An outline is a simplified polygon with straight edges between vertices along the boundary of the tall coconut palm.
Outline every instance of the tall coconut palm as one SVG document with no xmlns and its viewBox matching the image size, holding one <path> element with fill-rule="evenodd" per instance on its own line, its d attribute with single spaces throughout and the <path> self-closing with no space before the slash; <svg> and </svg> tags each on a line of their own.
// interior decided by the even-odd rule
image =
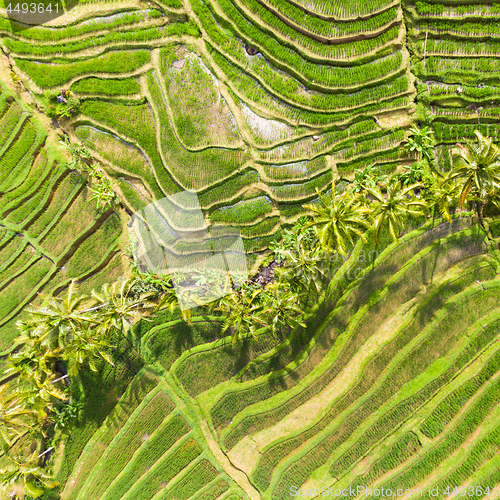
<svg viewBox="0 0 500 500">
<path fill-rule="evenodd" d="M 492 139 L 484 137 L 478 130 L 474 131 L 477 138 L 477 144 L 473 144 L 466 146 L 457 143 L 457 148 L 453 152 L 454 163 L 452 172 L 448 181 L 458 180 L 460 187 L 460 204 L 463 205 L 468 195 L 472 195 L 476 203 L 476 210 L 481 226 L 482 224 L 484 206 L 489 200 L 493 194 L 500 191 L 500 148 L 492 143 Z"/>
<path fill-rule="evenodd" d="M 400 230 L 403 227 L 405 218 L 410 215 L 419 216 L 424 215 L 427 207 L 427 202 L 414 198 L 414 190 L 422 186 L 418 184 L 409 185 L 402 188 L 400 182 L 397 181 L 390 184 L 387 188 L 387 193 L 385 194 L 378 188 L 371 188 L 367 189 L 367 193 L 372 199 L 369 205 L 370 214 L 374 224 L 374 240 L 378 242 L 382 227 L 386 224 L 392 237 L 395 241 L 398 239 Z"/>
<path fill-rule="evenodd" d="M 32 410 L 37 416 L 43 420 L 45 420 L 52 409 L 56 401 L 63 401 L 67 399 L 67 395 L 62 390 L 58 389 L 54 383 L 56 379 L 55 375 L 51 375 L 42 381 L 36 380 L 29 380 L 27 384 L 19 389 L 18 392 L 20 398 L 26 406 Z"/>
<path fill-rule="evenodd" d="M 104 284 L 100 292 L 92 291 L 92 296 L 96 304 L 92 309 L 99 311 L 99 329 L 105 334 L 103 338 L 106 338 L 106 334 L 113 327 L 124 334 L 127 333 L 133 323 L 143 318 L 149 314 L 156 308 L 156 304 L 149 300 L 155 293 L 146 293 L 137 298 L 131 290 L 135 283 L 135 279 L 128 279 L 113 283 L 112 285 Z"/>
<path fill-rule="evenodd" d="M 159 301 L 154 312 L 166 309 L 173 313 L 178 307 L 180 308 L 179 298 L 175 289 L 173 288 L 167 288 L 161 296 Z M 184 321 L 189 324 L 191 323 L 191 309 L 181 309 L 181 316 Z M 186 301 L 189 301 L 189 290 L 183 290 L 185 291 L 180 290 L 181 296 L 181 301 L 183 297 Z"/>
<path fill-rule="evenodd" d="M 457 187 L 455 182 L 449 181 L 448 176 L 441 176 L 433 172 L 429 178 L 430 180 L 430 184 L 429 189 L 426 189 L 426 200 L 431 208 L 436 212 L 436 211 L 446 220 L 451 223 L 452 221 L 451 214 L 451 210 L 458 205 Z"/>
<path fill-rule="evenodd" d="M 10 355 L 8 359 L 9 368 L 4 372 L 7 375 L 19 374 L 21 377 L 42 380 L 51 374 L 54 370 L 57 357 L 55 353 L 42 346 L 35 346 L 26 342 L 20 350 Z"/>
<path fill-rule="evenodd" d="M 107 351 L 112 347 L 106 340 L 102 339 L 96 333 L 95 329 L 89 328 L 83 331 L 76 332 L 71 341 L 66 347 L 63 357 L 67 362 L 69 376 L 74 376 L 78 373 L 79 369 L 83 364 L 87 364 L 93 372 L 97 372 L 96 361 L 102 359 L 106 360 L 110 364 L 114 366 L 113 360 Z"/>
<path fill-rule="evenodd" d="M 324 261 L 318 248 L 308 249 L 299 240 L 295 242 L 295 248 L 291 249 L 281 250 L 280 254 L 285 263 L 284 267 L 277 267 L 275 271 L 278 282 L 285 283 L 291 290 L 308 295 L 312 293 L 316 295 L 320 293 L 325 283 L 325 276 L 322 265 Z"/>
<path fill-rule="evenodd" d="M 72 280 L 64 297 L 56 297 L 39 294 L 44 300 L 41 306 L 37 308 L 29 307 L 25 309 L 30 313 L 30 317 L 25 321 L 25 329 L 31 330 L 31 335 L 37 336 L 40 343 L 41 343 L 51 350 L 56 351 L 64 348 L 64 346 L 70 342 L 76 331 L 80 330 L 84 325 L 93 324 L 97 326 L 98 322 L 95 317 L 82 312 L 82 307 L 88 297 L 85 295 L 78 295 L 76 282 Z"/>
<path fill-rule="evenodd" d="M 221 298 L 215 307 L 216 310 L 222 312 L 224 319 L 222 326 L 222 332 L 231 331 L 232 339 L 233 343 L 250 333 L 255 337 L 257 330 L 266 326 L 265 322 L 261 319 L 260 314 L 262 310 L 262 306 L 259 302 L 262 292 L 260 289 L 249 292 L 245 290 L 231 293 Z"/>
<path fill-rule="evenodd" d="M 34 454 L 27 457 L 20 456 L 16 457 L 10 457 L 10 464 L 0 470 L 0 483 L 7 498 L 16 498 L 20 497 L 24 494 L 36 499 L 44 494 L 44 489 L 52 489 L 58 484 L 45 470 L 37 465 L 37 456 Z M 40 484 L 43 487 L 39 487 L 36 483 Z"/>
<path fill-rule="evenodd" d="M 353 237 L 358 236 L 364 238 L 363 234 L 365 230 L 369 228 L 369 223 L 366 217 L 367 213 L 366 209 L 359 203 L 359 198 L 350 194 L 346 191 L 339 195 L 336 195 L 334 187 L 330 197 L 322 196 L 318 197 L 320 201 L 319 205 L 308 204 L 303 206 L 312 213 L 313 220 L 305 227 L 306 229 L 310 227 L 314 228 L 317 234 L 320 245 L 328 254 L 332 251 L 337 251 L 345 256 L 347 252 L 347 248 L 349 244 L 353 244 Z"/>
<path fill-rule="evenodd" d="M 0 446 L 5 450 L 9 448 L 18 437 L 29 430 L 32 424 L 31 420 L 35 415 L 35 411 L 29 407 L 28 402 L 20 394 L 12 391 L 9 384 L 5 384 L 0 387 Z"/>
<path fill-rule="evenodd" d="M 500 210 L 500 191 L 492 189 L 489 193 L 488 196 L 488 200 L 492 205 L 496 207 L 497 210 Z"/>
<path fill-rule="evenodd" d="M 288 335 L 292 328 L 306 327 L 302 319 L 304 314 L 303 310 L 300 306 L 300 298 L 298 294 L 288 289 L 283 289 L 276 284 L 267 287 L 265 295 L 265 304 L 262 313 L 262 317 L 269 330 L 276 336 L 287 331 Z"/>
</svg>

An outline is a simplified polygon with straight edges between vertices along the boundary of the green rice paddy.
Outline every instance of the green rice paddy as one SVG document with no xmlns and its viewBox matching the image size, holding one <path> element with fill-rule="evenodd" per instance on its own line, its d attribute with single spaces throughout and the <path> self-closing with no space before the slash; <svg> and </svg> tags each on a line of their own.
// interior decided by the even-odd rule
<svg viewBox="0 0 500 500">
<path fill-rule="evenodd" d="M 12 352 L 25 305 L 41 303 L 38 293 L 60 293 L 74 278 L 86 293 L 127 273 L 126 226 L 130 215 L 154 201 L 183 190 L 196 192 L 207 221 L 240 229 L 252 272 L 257 271 L 272 242 L 305 212 L 301 205 L 315 202 L 337 179 L 352 180 L 358 170 L 374 164 L 379 174 L 399 173 L 416 158 L 402 146 L 413 123 L 428 124 L 436 135 L 435 153 L 440 170 L 450 170 L 452 146 L 474 139 L 474 129 L 500 142 L 500 7 L 488 0 L 160 0 L 154 3 L 109 1 L 83 2 L 47 25 L 23 24 L 6 16 L 7 0 L 0 0 L 0 299 L 0 357 Z M 87 370 L 73 383 L 85 406 L 74 429 L 48 461 L 60 486 L 45 493 L 43 500 L 287 500 L 302 490 L 302 498 L 321 498 L 320 491 L 341 491 L 340 497 L 370 498 L 366 488 L 391 490 L 390 498 L 412 498 L 406 490 L 422 490 L 422 497 L 453 498 L 466 488 L 475 498 L 500 499 L 500 276 L 498 225 L 492 224 L 495 241 L 487 241 L 470 212 L 460 211 L 450 224 L 436 217 L 408 226 L 398 242 L 360 240 L 346 260 L 335 266 L 327 292 L 317 302 L 306 322 L 286 341 L 267 334 L 235 342 L 220 335 L 221 317 L 194 312 L 190 325 L 169 311 L 134 325 L 131 338 L 117 345 L 115 366 L 101 365 L 98 374 Z M 120 204 L 103 209 L 96 208 L 88 178 L 70 164 L 68 154 L 57 142 L 61 133 L 89 150 L 115 184 Z M 47 116 L 46 90 L 70 90 L 80 101 L 79 111 L 54 123 Z"/>
</svg>

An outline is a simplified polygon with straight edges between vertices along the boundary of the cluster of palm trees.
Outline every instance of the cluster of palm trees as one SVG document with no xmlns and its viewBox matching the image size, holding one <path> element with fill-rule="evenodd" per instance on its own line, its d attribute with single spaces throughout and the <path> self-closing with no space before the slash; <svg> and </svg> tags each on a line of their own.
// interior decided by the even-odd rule
<svg viewBox="0 0 500 500">
<path fill-rule="evenodd" d="M 347 189 L 337 195 L 334 185 L 330 196 L 319 196 L 319 203 L 304 206 L 313 215 L 301 218 L 291 231 L 286 232 L 281 243 L 273 242 L 271 259 L 278 262 L 272 282 L 263 286 L 252 280 L 218 300 L 205 306 L 223 317 L 222 332 L 231 334 L 233 342 L 251 335 L 255 338 L 268 331 L 278 338 L 285 338 L 305 325 L 327 284 L 332 271 L 348 253 L 358 238 L 364 239 L 366 231 L 374 226 L 374 237 L 378 239 L 382 228 L 387 226 L 392 237 L 396 239 L 408 215 L 424 216 L 426 203 L 413 195 L 417 185 L 401 187 L 399 182 L 386 184 L 386 189 L 381 186 L 365 186 L 358 192 Z"/>
<path fill-rule="evenodd" d="M 312 305 L 318 302 L 318 298 L 327 283 L 332 271 L 354 246 L 358 238 L 365 239 L 367 230 L 372 229 L 371 236 L 378 245 L 383 232 L 396 241 L 408 226 L 409 221 L 424 221 L 426 217 L 440 215 L 451 223 L 453 211 L 466 203 L 473 204 L 482 225 L 484 207 L 488 204 L 500 208 L 500 149 L 476 131 L 477 143 L 466 146 L 458 145 L 454 153 L 454 168 L 447 173 L 437 168 L 434 153 L 435 141 L 430 127 L 412 127 L 406 146 L 408 150 L 417 153 L 417 161 L 409 169 L 390 178 L 379 173 L 376 167 L 370 166 L 361 171 L 356 171 L 354 180 L 342 191 L 334 184 L 329 195 L 319 195 L 318 203 L 305 205 L 310 215 L 301 218 L 290 231 L 285 231 L 282 240 L 270 244 L 271 258 L 279 264 L 272 282 L 266 286 L 260 286 L 254 281 L 248 281 L 236 290 L 233 285 L 230 293 L 204 307 L 223 316 L 222 332 L 231 334 L 234 341 L 247 336 L 269 331 L 278 336 L 286 335 L 306 320 Z M 162 306 L 175 310 L 178 306 L 178 299 L 172 287 L 163 290 Z M 211 289 L 217 286 L 217 280 L 201 272 L 197 284 Z M 183 311 L 183 318 L 188 322 L 190 311 Z"/>
<path fill-rule="evenodd" d="M 79 294 L 76 283 L 72 281 L 63 297 L 42 296 L 43 301 L 40 306 L 27 308 L 28 318 L 16 324 L 21 333 L 16 340 L 17 349 L 9 358 L 9 367 L 5 375 L 12 375 L 14 379 L 0 386 L 0 445 L 9 458 L 10 466 L 0 471 L 0 486 L 7 498 L 22 497 L 23 492 L 35 498 L 43 494 L 43 488 L 53 488 L 56 484 L 40 464 L 49 435 L 57 417 L 65 418 L 64 412 L 53 410 L 62 403 L 70 404 L 69 378 L 77 375 L 83 365 L 96 372 L 102 360 L 114 364 L 110 351 L 112 340 L 117 334 L 127 336 L 133 323 L 151 314 L 157 305 L 150 301 L 150 294 L 138 296 L 132 292 L 134 280 L 130 279 L 103 286 L 99 292 L 92 291 L 90 296 Z"/>
<path fill-rule="evenodd" d="M 483 227 L 483 211 L 487 205 L 500 209 L 500 148 L 476 131 L 477 142 L 466 146 L 458 144 L 453 152 L 454 166 L 450 172 L 438 171 L 433 150 L 435 143 L 430 127 L 412 127 L 406 147 L 417 154 L 418 160 L 408 170 L 389 179 L 378 173 L 376 168 L 370 167 L 358 172 L 353 181 L 341 193 L 334 184 L 329 195 L 319 197 L 318 203 L 305 205 L 310 214 L 308 218 L 302 217 L 292 230 L 286 232 L 281 243 L 274 242 L 272 246 L 272 258 L 284 265 L 278 268 L 274 282 L 263 288 L 251 283 L 215 302 L 212 307 L 224 315 L 223 332 L 230 331 L 234 341 L 249 334 L 256 336 L 259 332 L 270 331 L 276 335 L 290 334 L 291 329 L 304 324 L 310 309 L 327 283 L 331 270 L 338 262 L 331 256 L 346 256 L 359 237 L 364 240 L 367 229 L 372 228 L 371 235 L 378 245 L 383 230 L 394 240 L 398 239 L 410 220 L 418 221 L 438 214 L 451 223 L 453 211 L 467 203 L 472 205 Z M 409 183 L 407 179 L 420 181 Z"/>
<path fill-rule="evenodd" d="M 331 199 L 321 197 L 318 205 L 306 205 L 314 220 L 308 225 L 315 228 L 319 243 L 325 252 L 339 252 L 345 255 L 347 247 L 369 227 L 374 227 L 374 237 L 377 242 L 382 228 L 387 227 L 392 238 L 396 241 L 408 217 L 420 217 L 434 212 L 451 222 L 451 212 L 467 203 L 472 204 L 482 226 L 485 206 L 500 207 L 500 148 L 493 143 L 491 138 L 486 138 L 476 130 L 477 143 L 466 146 L 458 144 L 453 152 L 454 163 L 451 171 L 443 172 L 436 168 L 433 152 L 434 141 L 429 127 L 418 129 L 414 127 L 407 143 L 408 150 L 417 152 L 419 159 L 412 167 L 402 174 L 397 174 L 387 181 L 368 169 L 355 177 L 351 187 L 338 194 L 332 189 Z M 407 182 L 419 178 L 420 182 Z"/>
<path fill-rule="evenodd" d="M 500 209 L 500 149 L 476 130 L 477 143 L 466 146 L 458 145 L 454 153 L 454 168 L 448 172 L 440 172 L 435 165 L 432 133 L 426 127 L 413 129 L 406 146 L 418 155 L 417 167 L 390 179 L 379 174 L 374 166 L 359 171 L 350 185 L 340 193 L 334 184 L 330 195 L 319 196 L 318 203 L 305 205 L 310 215 L 300 218 L 291 231 L 286 231 L 281 242 L 273 242 L 271 258 L 278 262 L 272 281 L 264 287 L 250 279 L 237 288 L 229 283 L 228 293 L 204 307 L 222 316 L 222 333 L 231 335 L 233 341 L 267 332 L 283 339 L 303 327 L 327 284 L 331 270 L 354 246 L 358 238 L 364 239 L 368 229 L 372 229 L 372 235 L 377 243 L 384 231 L 396 241 L 410 218 L 423 218 L 438 214 L 450 222 L 454 209 L 467 203 L 472 204 L 482 225 L 486 205 Z M 20 334 L 16 342 L 18 348 L 10 357 L 8 375 L 15 375 L 14 380 L 0 386 L 0 445 L 11 458 L 9 467 L 0 471 L 0 482 L 6 494 L 22 496 L 23 491 L 36 499 L 44 489 L 56 485 L 39 463 L 47 442 L 47 431 L 61 412 L 53 410 L 59 402 L 69 403 L 70 395 L 67 385 L 68 379 L 77 375 L 83 365 L 96 372 L 102 362 L 114 363 L 110 351 L 114 335 L 129 336 L 131 325 L 161 309 L 178 310 L 180 301 L 169 279 L 143 275 L 108 285 L 88 296 L 79 294 L 73 281 L 63 297 L 42 296 L 44 302 L 38 307 L 27 308 L 28 318 L 18 323 Z M 212 276 L 200 272 L 195 284 L 210 289 Z M 418 182 L 408 182 L 420 169 L 422 179 Z M 190 311 L 182 310 L 182 318 L 190 322 Z M 75 151 L 76 157 L 88 155 L 86 151 Z M 61 365 L 67 368 L 67 374 L 61 372 Z M 153 285 L 156 293 L 147 289 Z"/>
<path fill-rule="evenodd" d="M 117 196 L 114 190 L 118 186 L 110 180 L 97 165 L 94 161 L 91 151 L 87 147 L 74 144 L 72 144 L 66 135 L 60 141 L 61 147 L 67 150 L 71 158 L 68 164 L 69 168 L 83 171 L 88 174 L 90 181 L 89 191 L 92 193 L 91 200 L 96 200 L 96 209 L 103 208 L 111 208 L 117 201 Z"/>
<path fill-rule="evenodd" d="M 161 291 L 157 309 L 168 309 L 172 312 L 180 309 L 181 316 L 187 323 L 191 323 L 191 310 L 181 306 L 182 302 L 196 304 L 200 314 L 209 313 L 220 315 L 222 319 L 221 333 L 231 335 L 234 342 L 251 334 L 256 338 L 260 332 L 270 331 L 277 336 L 281 336 L 303 323 L 304 312 L 311 287 L 319 287 L 319 281 L 310 279 L 302 280 L 299 268 L 303 263 L 294 266 L 295 272 L 288 275 L 294 265 L 293 254 L 289 252 L 286 258 L 289 259 L 289 266 L 277 269 L 276 278 L 273 282 L 264 288 L 252 280 L 248 280 L 238 287 L 234 283 L 241 283 L 242 279 L 233 281 L 228 273 L 224 282 L 219 273 L 199 272 L 195 286 L 183 287 L 178 285 L 175 290 L 170 279 L 168 286 Z M 304 261 L 306 266 L 314 267 L 314 259 Z M 215 297 L 207 304 L 207 297 Z"/>
<path fill-rule="evenodd" d="M 292 329 L 301 326 L 305 326 L 304 321 L 306 316 L 304 302 L 307 293 L 306 289 L 294 289 L 286 286 L 286 279 L 277 279 L 275 282 L 263 288 L 258 285 L 245 285 L 220 299 L 212 304 L 213 310 L 219 312 L 223 318 L 222 333 L 229 333 L 234 343 L 250 334 L 255 338 L 261 333 L 270 331 L 274 336 L 281 337 L 290 333 Z"/>
</svg>

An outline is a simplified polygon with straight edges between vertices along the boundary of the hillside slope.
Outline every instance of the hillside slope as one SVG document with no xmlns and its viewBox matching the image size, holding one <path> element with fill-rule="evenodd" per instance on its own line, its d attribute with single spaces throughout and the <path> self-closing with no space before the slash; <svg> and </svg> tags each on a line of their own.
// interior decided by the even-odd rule
<svg viewBox="0 0 500 500">
<path fill-rule="evenodd" d="M 458 218 L 452 224 L 430 222 L 391 245 L 371 263 L 366 257 L 372 248 L 361 244 L 332 281 L 330 294 L 308 325 L 310 340 L 293 353 L 287 342 L 274 346 L 264 339 L 241 360 L 242 342 L 233 347 L 223 340 L 201 344 L 183 352 L 173 363 L 164 364 L 161 354 L 175 340 L 175 325 L 155 327 L 143 334 L 141 351 L 147 356 L 147 346 L 155 343 L 155 351 L 149 350 L 150 362 L 156 361 L 157 387 L 144 398 L 138 396 L 139 407 L 125 418 L 113 417 L 93 436 L 65 488 L 62 498 L 103 500 L 123 498 L 160 499 L 216 498 L 289 499 L 291 488 L 351 487 L 420 488 L 469 485 L 494 488 L 500 481 L 498 463 L 499 372 L 500 368 L 499 334 L 500 314 L 498 298 L 500 291 L 498 252 L 486 246 L 484 235 L 468 218 Z"/>
</svg>

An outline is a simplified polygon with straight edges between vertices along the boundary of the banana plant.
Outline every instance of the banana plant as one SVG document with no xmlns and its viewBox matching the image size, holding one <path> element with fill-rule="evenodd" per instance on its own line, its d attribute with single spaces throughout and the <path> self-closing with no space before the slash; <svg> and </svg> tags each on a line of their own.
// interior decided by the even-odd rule
<svg viewBox="0 0 500 500">
<path fill-rule="evenodd" d="M 6 498 L 17 498 L 24 494 L 32 498 L 38 498 L 42 496 L 46 489 L 51 489 L 59 485 L 45 470 L 37 465 L 37 456 L 34 454 L 27 457 L 22 456 L 10 457 L 10 464 L 0 470 L 0 483 L 2 486 L 3 492 Z"/>
</svg>

